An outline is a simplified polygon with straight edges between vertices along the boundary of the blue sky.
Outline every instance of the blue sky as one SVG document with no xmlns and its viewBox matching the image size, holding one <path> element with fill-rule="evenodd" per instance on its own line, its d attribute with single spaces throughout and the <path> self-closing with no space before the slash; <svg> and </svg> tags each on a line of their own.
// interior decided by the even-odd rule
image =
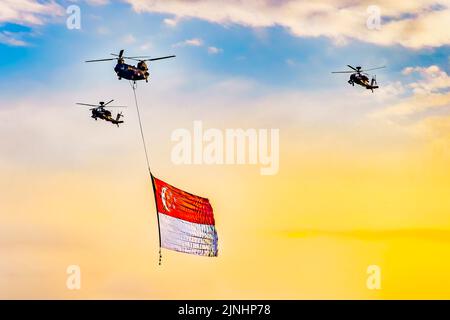
<svg viewBox="0 0 450 320">
<path fill-rule="evenodd" d="M 17 18 L 1 22 L 0 33 L 24 43 L 0 43 L 0 94 L 11 106 L 26 101 L 31 112 L 41 112 L 41 107 L 29 104 L 30 100 L 45 102 L 51 99 L 68 115 L 68 107 L 79 101 L 92 102 L 109 96 L 125 101 L 129 100 L 127 83 L 118 81 L 113 71 L 114 61 L 88 64 L 83 61 L 90 59 L 106 58 L 122 49 L 129 55 L 150 55 L 154 57 L 175 54 L 177 59 L 158 61 L 150 66 L 151 78 L 149 87 L 154 91 L 142 91 L 155 105 L 159 100 L 169 112 L 182 110 L 185 101 L 198 109 L 198 117 L 211 115 L 211 121 L 232 112 L 234 116 L 249 114 L 266 126 L 278 119 L 277 125 L 283 127 L 283 121 L 294 126 L 300 116 L 309 125 L 328 130 L 346 124 L 366 126 L 369 118 L 386 123 L 375 128 L 388 132 L 395 123 L 396 130 L 417 131 L 430 117 L 438 115 L 446 119 L 448 108 L 446 103 L 448 86 L 442 84 L 449 80 L 449 46 L 439 37 L 420 33 L 420 28 L 407 27 L 418 33 L 395 34 L 394 23 L 416 23 L 407 19 L 413 13 L 414 19 L 426 19 L 426 14 L 446 12 L 441 7 L 423 12 L 419 4 L 408 12 L 394 4 L 384 3 L 382 8 L 393 16 L 400 14 L 400 18 L 386 18 L 381 30 L 368 30 L 365 25 L 366 14 L 365 7 L 350 7 L 350 16 L 360 15 L 356 22 L 357 32 L 353 33 L 354 25 L 346 26 L 348 18 L 328 21 L 326 28 L 308 29 L 308 24 L 295 25 L 304 20 L 315 25 L 316 10 L 323 10 L 312 7 L 310 13 L 290 8 L 281 17 L 272 14 L 290 2 L 284 2 L 275 8 L 269 2 L 260 8 L 264 19 L 254 21 L 246 15 L 254 3 L 225 2 L 230 6 L 223 9 L 225 18 L 216 13 L 211 14 L 207 7 L 183 9 L 183 1 L 173 0 L 174 7 L 165 8 L 166 2 L 155 2 L 155 8 L 137 9 L 129 4 L 147 4 L 147 0 L 107 1 L 102 5 L 92 5 L 92 1 L 61 2 L 59 15 L 33 13 L 42 20 L 40 24 L 24 22 Z M 380 89 L 374 94 L 359 87 L 349 87 L 346 74 L 330 74 L 335 70 L 345 70 L 347 64 L 366 67 L 388 66 L 376 72 Z M 66 26 L 65 8 L 73 3 L 81 8 L 81 30 L 69 30 Z M 422 96 L 424 91 L 433 95 L 434 99 Z M 291 19 L 290 14 L 298 14 L 298 19 Z M 405 73 L 406 68 L 415 68 L 413 72 Z M 442 136 L 440 129 L 431 135 Z M 16 10 L 27 10 L 25 5 Z M 40 1 L 46 5 L 54 2 Z"/>
<path fill-rule="evenodd" d="M 278 95 L 280 100 L 299 95 L 309 96 L 307 103 L 320 104 L 333 102 L 346 106 L 357 101 L 361 108 L 348 113 L 336 113 L 336 108 L 330 107 L 323 114 L 335 117 L 317 125 L 328 125 L 328 121 L 343 122 L 361 120 L 382 114 L 386 121 L 399 125 L 417 123 L 432 115 L 447 113 L 446 103 L 419 97 L 424 91 L 434 94 L 437 99 L 446 99 L 447 86 L 449 67 L 449 44 L 441 37 L 420 28 L 441 28 L 427 21 L 437 19 L 428 15 L 445 13 L 448 7 L 435 4 L 429 7 L 416 5 L 406 9 L 395 4 L 381 3 L 383 10 L 388 13 L 380 30 L 369 30 L 365 25 L 366 14 L 365 7 L 347 3 L 348 11 L 339 12 L 345 19 L 328 20 L 325 27 L 315 21 L 317 9 L 334 18 L 333 5 L 326 9 L 312 7 L 304 12 L 302 7 L 289 7 L 293 2 L 283 1 L 277 6 L 268 2 L 260 2 L 261 17 L 253 18 L 254 3 L 226 2 L 222 11 L 208 11 L 209 2 L 202 7 L 185 7 L 182 1 L 172 0 L 173 5 L 165 7 L 168 2 L 150 2 L 146 0 L 108 1 L 73 1 L 58 2 L 60 13 L 30 13 L 40 19 L 40 23 L 21 21 L 20 16 L 31 0 L 20 0 L 25 4 L 17 9 L 19 18 L 0 18 L 0 58 L 3 62 L 0 67 L 0 92 L 6 100 L 16 102 L 27 97 L 37 99 L 52 97 L 62 105 L 67 98 L 70 103 L 80 100 L 93 99 L 96 91 L 108 96 L 113 92 L 125 94 L 124 83 L 118 81 L 113 71 L 114 61 L 88 64 L 83 60 L 106 58 L 124 48 L 127 55 L 149 55 L 154 57 L 175 54 L 178 58 L 156 62 L 150 65 L 151 85 L 154 89 L 163 88 L 171 93 L 169 98 L 184 101 L 189 94 L 193 100 L 211 101 L 207 112 L 224 113 L 232 106 L 237 110 Z M 336 70 L 345 70 L 347 64 L 366 67 L 388 66 L 375 72 L 381 88 L 374 95 L 359 87 L 349 87 L 346 74 L 330 74 Z M 65 8 L 73 3 L 81 8 L 81 30 L 69 30 L 66 26 Z M 397 32 L 399 23 L 408 23 L 404 33 Z M 402 104 L 412 105 L 405 116 L 399 109 L 405 109 Z M 308 116 L 312 116 L 317 108 L 308 107 Z M 285 16 L 276 14 L 276 10 L 283 10 L 286 5 Z M 413 72 L 405 73 L 406 68 L 415 68 Z M 38 3 L 54 5 L 50 0 Z M 287 120 L 291 114 L 288 110 L 284 115 Z M 348 17 L 358 16 L 355 22 Z M 220 95 L 224 84 L 227 89 Z M 435 78 L 432 85 L 425 85 Z M 161 94 L 161 100 L 169 99 Z M 318 28 L 308 29 L 311 24 Z M 220 100 L 227 101 L 223 107 Z"/>
<path fill-rule="evenodd" d="M 343 45 L 336 45 L 333 40 L 323 36 L 315 37 L 297 37 L 285 27 L 252 28 L 236 24 L 223 25 L 194 18 L 182 20 L 173 28 L 163 23 L 165 18 L 172 18 L 173 14 L 136 13 L 126 3 L 116 3 L 103 6 L 92 6 L 81 2 L 82 30 L 67 30 L 63 16 L 42 26 L 29 26 L 16 23 L 3 23 L 0 30 L 15 33 L 27 43 L 26 47 L 1 44 L 0 58 L 2 62 L 0 79 L 8 83 L 2 85 L 13 89 L 19 82 L 33 87 L 37 82 L 52 81 L 53 88 L 84 81 L 78 72 L 89 68 L 96 74 L 113 68 L 113 62 L 89 65 L 83 63 L 84 59 L 108 57 L 109 53 L 124 48 L 129 55 L 147 54 L 157 56 L 174 53 L 178 55 L 177 61 L 155 63 L 154 68 L 181 68 L 194 77 L 198 73 L 207 73 L 218 78 L 231 77 L 241 77 L 253 80 L 275 89 L 295 89 L 322 90 L 330 86 L 336 86 L 346 90 L 346 75 L 331 75 L 329 71 L 345 69 L 346 64 L 369 66 L 387 65 L 387 69 L 379 71 L 379 83 L 393 82 L 402 79 L 401 70 L 408 66 L 427 66 L 435 64 L 448 71 L 448 47 L 411 49 L 400 46 L 380 46 L 355 40 Z M 182 46 L 177 44 L 190 39 L 201 39 L 202 46 Z M 206 49 L 211 46 L 218 48 L 218 54 L 210 54 Z M 62 73 L 70 76 L 60 78 Z M 111 69 L 110 77 L 115 77 Z"/>
</svg>

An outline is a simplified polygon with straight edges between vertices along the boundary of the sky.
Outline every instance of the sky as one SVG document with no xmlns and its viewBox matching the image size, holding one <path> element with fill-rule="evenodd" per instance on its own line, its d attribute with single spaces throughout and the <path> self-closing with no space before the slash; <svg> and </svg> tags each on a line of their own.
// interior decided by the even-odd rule
<svg viewBox="0 0 450 320">
<path fill-rule="evenodd" d="M 450 171 L 448 165 L 450 158 L 450 4 L 449 0 L 387 1 L 322 0 L 313 2 L 289 0 L 208 1 L 156 0 L 84 0 L 72 1 L 2 0 L 0 4 L 0 120 L 0 177 L 0 298 L 121 299 L 438 299 L 450 298 Z M 123 49 L 126 55 L 178 56 L 150 64 L 150 83 L 138 82 L 137 92 L 153 175 L 179 188 L 209 198 L 214 209 L 219 240 L 218 258 L 199 257 L 163 250 L 163 265 L 158 267 L 158 239 L 156 213 L 129 82 L 116 79 L 113 61 L 89 64 L 84 60 L 107 58 Z M 171 159 L 173 131 L 182 128 L 192 130 L 194 121 L 201 120 L 205 128 L 280 129 L 279 171 L 275 175 L 261 176 L 258 165 L 175 165 Z M 120 128 L 91 119 L 87 109 L 74 105 L 78 102 L 92 103 L 111 100 L 130 107 L 124 110 L 125 122 Z M 330 72 L 347 69 L 346 65 L 387 68 L 373 71 L 380 86 L 375 92 L 347 84 L 348 75 Z M 81 290 L 69 290 L 66 286 L 68 265 L 79 265 L 81 272 Z M 366 287 L 369 265 L 380 266 L 382 287 L 375 291 Z M 80 7 L 81 29 L 67 29 L 67 8 L 72 5 Z M 380 28 L 367 27 L 375 8 L 380 12 Z"/>
</svg>

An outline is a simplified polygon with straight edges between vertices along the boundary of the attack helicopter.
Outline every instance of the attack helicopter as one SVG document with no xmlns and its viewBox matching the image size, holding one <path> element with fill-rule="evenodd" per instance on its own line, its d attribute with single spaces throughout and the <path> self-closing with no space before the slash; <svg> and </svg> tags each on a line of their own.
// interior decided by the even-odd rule
<svg viewBox="0 0 450 320">
<path fill-rule="evenodd" d="M 148 70 L 149 70 L 146 62 L 156 61 L 159 60 L 173 58 L 177 56 L 173 55 L 155 58 L 151 58 L 147 56 L 141 56 L 129 57 L 123 56 L 124 50 L 120 50 L 119 54 L 110 54 L 117 58 L 111 58 L 92 60 L 88 60 L 84 62 L 96 62 L 117 60 L 117 63 L 114 69 L 117 75 L 119 80 L 124 79 L 130 80 L 135 82 L 139 80 L 144 80 L 148 82 L 149 73 Z M 125 59 L 133 60 L 138 62 L 136 66 L 130 65 L 125 63 Z"/>
<path fill-rule="evenodd" d="M 355 83 L 364 87 L 367 89 L 371 90 L 373 93 L 373 90 L 379 88 L 379 87 L 376 81 L 376 77 L 374 74 L 369 82 L 369 75 L 365 72 L 378 69 L 385 68 L 385 66 L 368 69 L 363 70 L 361 66 L 357 66 L 356 68 L 350 65 L 346 65 L 354 71 L 336 71 L 331 73 L 351 73 L 350 78 L 347 82 L 353 86 L 355 85 Z"/>
<path fill-rule="evenodd" d="M 112 123 L 118 126 L 119 128 L 119 124 L 125 123 L 123 122 L 125 121 L 119 119 L 124 117 L 122 113 L 123 112 L 118 113 L 115 118 L 112 115 L 111 111 L 110 111 L 104 108 L 106 107 L 111 108 L 126 108 L 126 106 L 109 106 L 110 103 L 114 101 L 115 100 L 110 100 L 109 102 L 105 103 L 101 101 L 96 105 L 94 104 L 76 103 L 77 105 L 94 107 L 89 110 L 92 112 L 91 117 L 97 121 L 98 118 Z"/>
</svg>

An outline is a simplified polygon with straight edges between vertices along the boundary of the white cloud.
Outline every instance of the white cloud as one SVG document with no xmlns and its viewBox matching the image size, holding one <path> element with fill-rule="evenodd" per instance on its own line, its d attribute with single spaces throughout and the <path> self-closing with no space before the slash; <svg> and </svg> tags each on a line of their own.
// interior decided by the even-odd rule
<svg viewBox="0 0 450 320">
<path fill-rule="evenodd" d="M 110 33 L 110 31 L 107 27 L 103 26 L 101 26 L 97 28 L 97 33 L 100 35 L 106 35 Z"/>
<path fill-rule="evenodd" d="M 223 49 L 213 46 L 206 46 L 203 40 L 199 38 L 191 38 L 193 39 L 188 39 L 177 43 L 171 46 L 176 47 L 184 47 L 188 46 L 193 47 L 206 47 L 206 51 L 210 54 L 215 55 L 223 52 Z"/>
<path fill-rule="evenodd" d="M 178 19 L 173 19 L 167 18 L 163 20 L 164 24 L 171 27 L 175 27 L 178 23 Z"/>
<path fill-rule="evenodd" d="M 436 92 L 443 89 L 450 89 L 450 76 L 445 72 L 435 65 L 427 67 L 408 67 L 404 69 L 402 73 L 405 75 L 411 75 L 415 73 L 419 74 L 421 78 L 419 81 L 413 82 L 408 85 L 415 93 L 420 94 L 424 94 Z"/>
<path fill-rule="evenodd" d="M 203 45 L 203 41 L 201 39 L 195 38 L 194 39 L 190 39 L 185 41 L 184 43 L 189 46 L 201 46 Z"/>
<path fill-rule="evenodd" d="M 209 46 L 207 50 L 208 50 L 208 53 L 213 54 L 218 54 L 222 52 L 223 50 L 219 48 L 213 46 Z"/>
<path fill-rule="evenodd" d="M 0 0 L 0 25 L 4 23 L 13 23 L 33 27 L 43 25 L 50 20 L 58 16 L 61 16 L 65 14 L 65 10 L 53 0 L 42 1 L 34 0 Z M 11 46 L 26 46 L 29 44 L 20 38 L 24 35 L 21 33 L 14 33 L 5 31 L 0 33 L 0 43 L 1 43 Z"/>
<path fill-rule="evenodd" d="M 450 94 L 446 93 L 434 93 L 432 94 L 416 94 L 401 100 L 393 105 L 386 108 L 374 114 L 374 116 L 386 118 L 387 117 L 398 117 L 411 115 L 423 112 L 434 109 L 445 107 L 450 105 Z"/>
<path fill-rule="evenodd" d="M 131 34 L 127 34 L 127 35 L 123 37 L 122 41 L 126 44 L 132 44 L 136 42 L 136 38 Z"/>
<path fill-rule="evenodd" d="M 173 47 L 178 47 L 191 46 L 198 47 L 203 46 L 203 40 L 199 38 L 195 38 L 191 39 L 188 39 L 181 42 L 179 42 L 173 45 Z"/>
<path fill-rule="evenodd" d="M 49 18 L 57 16 L 62 16 L 65 12 L 63 8 L 53 0 L 48 1 L 26 0 L 2 0 L 0 3 L 0 23 L 6 23 L 4 22 L 15 23 L 25 25 L 43 25 Z"/>
<path fill-rule="evenodd" d="M 152 48 L 152 43 L 148 42 L 146 42 L 142 44 L 139 47 L 140 50 L 142 51 L 146 51 Z"/>
<path fill-rule="evenodd" d="M 269 0 L 219 0 L 215 1 L 203 0 L 190 1 L 174 0 L 127 0 L 136 12 L 152 12 L 170 14 L 178 18 L 196 18 L 225 25 L 230 24 L 238 24 L 254 28 L 260 28 L 276 26 L 283 26 L 296 36 L 303 37 L 315 37 L 324 36 L 330 38 L 339 45 L 345 44 L 347 39 L 353 39 L 383 45 L 400 45 L 411 48 L 434 47 L 450 44 L 448 33 L 442 31 L 448 29 L 448 22 L 450 18 L 450 0 L 440 0 L 402 1 L 380 0 L 376 2 L 381 10 L 383 24 L 380 30 L 369 30 L 366 25 L 368 18 L 367 7 L 371 5 L 372 1 L 337 0 L 301 1 L 281 0 L 277 1 Z"/>
<path fill-rule="evenodd" d="M 109 0 L 86 0 L 86 2 L 90 5 L 96 6 L 100 6 L 104 5 L 109 4 Z"/>
<path fill-rule="evenodd" d="M 17 39 L 17 35 L 13 33 L 4 31 L 6 32 L 0 32 L 0 43 L 2 43 L 11 46 L 25 46 L 29 45 L 24 41 L 19 39 Z"/>
<path fill-rule="evenodd" d="M 294 59 L 288 58 L 285 61 L 285 62 L 288 66 L 293 67 L 297 66 L 297 62 Z"/>
<path fill-rule="evenodd" d="M 427 67 L 407 67 L 401 72 L 408 77 L 417 74 L 420 78 L 405 85 L 413 92 L 405 98 L 401 98 L 395 103 L 386 108 L 375 113 L 374 116 L 386 118 L 389 117 L 398 117 L 411 115 L 424 112 L 429 110 L 447 107 L 450 106 L 450 76 L 436 65 L 434 65 Z"/>
</svg>

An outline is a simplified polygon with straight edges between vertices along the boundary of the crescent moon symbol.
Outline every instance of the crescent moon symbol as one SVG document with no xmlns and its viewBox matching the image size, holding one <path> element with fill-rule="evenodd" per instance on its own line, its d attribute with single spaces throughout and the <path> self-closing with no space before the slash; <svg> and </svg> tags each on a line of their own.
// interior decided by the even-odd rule
<svg viewBox="0 0 450 320">
<path fill-rule="evenodd" d="M 170 210 L 168 206 L 167 207 L 166 198 L 167 187 L 163 187 L 161 191 L 161 195 L 162 203 L 165 209 L 169 212 L 170 212 Z"/>
</svg>

